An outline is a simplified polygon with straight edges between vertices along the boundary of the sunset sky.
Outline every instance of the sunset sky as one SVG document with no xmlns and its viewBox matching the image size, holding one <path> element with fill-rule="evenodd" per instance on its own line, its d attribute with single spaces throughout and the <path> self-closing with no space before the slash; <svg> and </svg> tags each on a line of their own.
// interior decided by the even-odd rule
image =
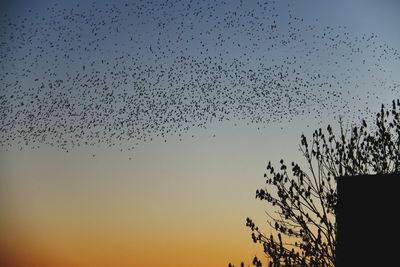
<svg viewBox="0 0 400 267">
<path fill-rule="evenodd" d="M 268 230 L 266 204 L 255 199 L 255 190 L 265 186 L 263 177 L 268 161 L 276 164 L 281 160 L 303 162 L 298 149 L 302 132 L 310 137 L 313 130 L 331 124 L 335 127 L 341 115 L 347 125 L 374 114 L 380 106 L 400 97 L 400 35 L 398 30 L 400 6 L 395 0 L 373 1 L 225 1 L 27 1 L 2 1 L 0 25 L 0 144 L 0 266 L 29 267 L 227 266 L 229 262 L 249 264 L 255 255 L 263 259 L 262 249 L 251 241 L 251 232 L 245 226 L 245 217 L 250 217 L 262 228 Z"/>
</svg>

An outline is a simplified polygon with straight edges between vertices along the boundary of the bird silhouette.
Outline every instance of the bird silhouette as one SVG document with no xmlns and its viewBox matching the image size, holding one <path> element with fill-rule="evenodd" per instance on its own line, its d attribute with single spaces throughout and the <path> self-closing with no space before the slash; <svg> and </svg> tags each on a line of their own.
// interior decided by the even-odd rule
<svg viewBox="0 0 400 267">
<path fill-rule="evenodd" d="M 214 122 L 231 121 L 235 123 L 242 121 L 259 129 L 273 123 L 289 122 L 306 117 L 323 121 L 324 114 L 360 116 L 369 112 L 369 104 L 378 101 L 382 95 L 378 89 L 397 95 L 400 83 L 387 65 L 399 65 L 400 53 L 385 43 L 374 33 L 355 34 L 345 26 L 323 26 L 316 21 L 310 21 L 297 16 L 289 4 L 285 10 L 278 9 L 275 1 L 250 1 L 246 5 L 241 1 L 186 1 L 174 0 L 84 4 L 64 7 L 56 2 L 44 12 L 34 8 L 28 10 L 26 16 L 15 16 L 7 13 L 1 17 L 0 32 L 1 86 L 0 103 L 0 145 L 6 149 L 13 147 L 35 149 L 46 144 L 69 152 L 76 147 L 105 145 L 131 151 L 140 144 L 158 139 L 166 142 L 172 135 L 180 139 L 194 129 L 208 128 Z M 363 88 L 363 96 L 356 93 Z"/>
</svg>

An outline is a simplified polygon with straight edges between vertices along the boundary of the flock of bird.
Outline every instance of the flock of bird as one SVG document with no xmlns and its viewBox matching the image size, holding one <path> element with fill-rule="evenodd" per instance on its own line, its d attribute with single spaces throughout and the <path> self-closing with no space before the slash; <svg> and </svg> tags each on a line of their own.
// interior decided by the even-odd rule
<svg viewBox="0 0 400 267">
<path fill-rule="evenodd" d="M 356 116 L 370 112 L 368 102 L 378 101 L 383 89 L 396 95 L 400 85 L 387 66 L 399 66 L 400 53 L 381 41 L 376 33 L 354 33 L 345 26 L 325 26 L 315 20 L 309 21 L 295 15 L 289 3 L 282 8 L 282 1 L 192 1 L 175 0 L 171 1 L 142 1 L 110 4 L 86 3 L 73 6 L 58 4 L 26 10 L 25 15 L 2 14 L 0 28 L 0 91 L 0 145 L 6 149 L 14 146 L 34 149 L 46 144 L 68 151 L 78 146 L 93 146 L 99 144 L 117 147 L 122 150 L 130 150 L 141 143 L 160 138 L 166 141 L 171 136 L 182 136 L 192 129 L 207 128 L 212 122 L 227 121 L 242 121 L 264 127 L 271 123 L 289 122 L 302 117 L 322 120 L 325 114 L 352 114 Z"/>
</svg>

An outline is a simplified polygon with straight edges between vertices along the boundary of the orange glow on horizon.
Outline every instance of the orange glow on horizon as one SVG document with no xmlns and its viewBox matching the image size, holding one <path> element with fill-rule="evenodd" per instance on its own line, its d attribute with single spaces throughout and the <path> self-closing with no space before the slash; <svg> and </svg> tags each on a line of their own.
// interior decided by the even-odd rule
<svg viewBox="0 0 400 267">
<path fill-rule="evenodd" d="M 255 254 L 262 258 L 262 251 L 260 246 L 252 243 L 249 231 L 244 231 L 245 235 L 235 234 L 228 225 L 226 231 L 221 232 L 211 229 L 192 233 L 184 228 L 180 233 L 178 228 L 171 228 L 170 232 L 165 229 L 158 229 L 151 234 L 147 228 L 145 233 L 138 229 L 133 229 L 129 233 L 128 229 L 110 229 L 95 227 L 91 231 L 84 226 L 69 229 L 61 225 L 51 230 L 34 226 L 30 228 L 15 225 L 9 226 L 3 225 L 1 234 L 2 238 L 0 246 L 1 263 L 8 267 L 108 267 L 117 266 L 121 267 L 140 266 L 152 267 L 161 266 L 204 266 L 205 262 L 209 266 L 227 266 L 230 261 L 237 265 L 242 261 L 250 262 Z"/>
</svg>

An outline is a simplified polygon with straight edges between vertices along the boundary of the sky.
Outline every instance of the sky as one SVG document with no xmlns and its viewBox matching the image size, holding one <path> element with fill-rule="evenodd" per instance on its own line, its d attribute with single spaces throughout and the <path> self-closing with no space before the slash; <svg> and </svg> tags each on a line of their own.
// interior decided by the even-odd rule
<svg viewBox="0 0 400 267">
<path fill-rule="evenodd" d="M 301 133 L 311 136 L 313 130 L 330 124 L 337 128 L 339 116 L 348 125 L 360 122 L 361 117 L 371 121 L 381 104 L 388 104 L 400 95 L 400 35 L 398 31 L 400 5 L 395 1 L 199 1 L 17 1 L 2 2 L 0 25 L 0 146 L 0 261 L 12 267 L 201 266 L 226 266 L 230 263 L 250 262 L 255 255 L 263 259 L 262 249 L 251 241 L 251 231 L 245 227 L 245 217 L 250 217 L 267 232 L 267 204 L 255 199 L 255 189 L 265 187 L 264 175 L 268 161 L 277 164 L 281 158 L 302 163 L 302 154 L 298 151 Z"/>
</svg>

